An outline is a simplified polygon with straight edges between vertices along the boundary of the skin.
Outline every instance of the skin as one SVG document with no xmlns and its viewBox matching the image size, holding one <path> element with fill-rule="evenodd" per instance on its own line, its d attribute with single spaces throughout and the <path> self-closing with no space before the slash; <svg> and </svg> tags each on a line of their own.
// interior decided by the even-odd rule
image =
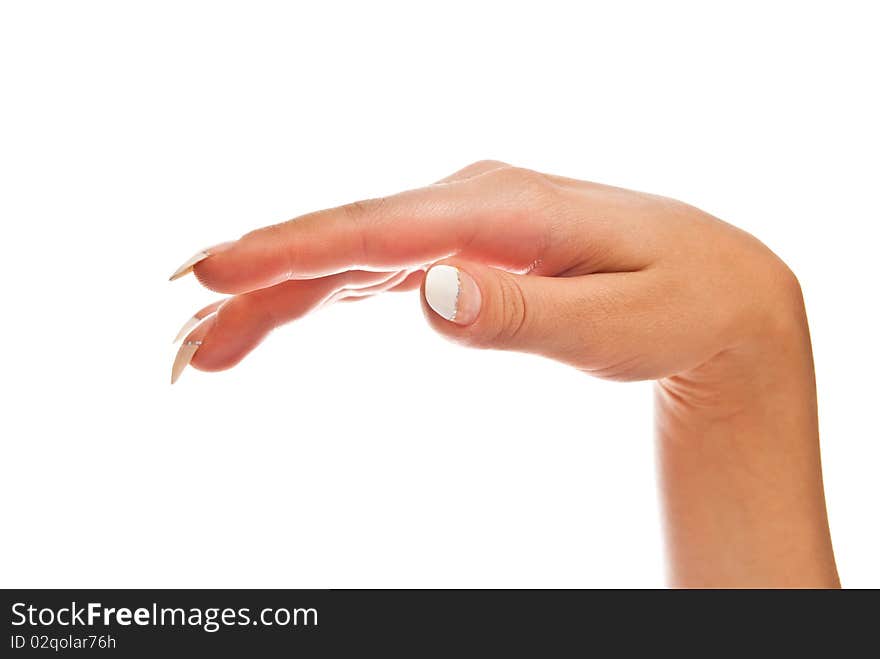
<svg viewBox="0 0 880 659">
<path fill-rule="evenodd" d="M 437 263 L 454 265 L 474 280 L 483 300 L 472 322 L 458 324 L 439 317 L 421 300 L 430 325 L 446 337 L 469 346 L 531 352 L 564 362 L 591 375 L 612 380 L 655 380 L 657 446 L 670 584 L 681 587 L 839 587 L 826 515 L 820 463 L 814 371 L 808 327 L 799 282 L 782 261 L 754 237 L 695 208 L 673 199 L 540 173 L 483 160 L 425 188 L 321 211 L 251 232 L 239 240 L 210 249 L 210 256 L 193 267 L 198 280 L 209 289 L 232 295 L 186 338 L 202 342 L 191 362 L 195 368 L 210 371 L 231 368 L 275 328 L 330 302 L 355 299 L 390 290 L 413 290 L 422 284 L 425 268 Z"/>
</svg>

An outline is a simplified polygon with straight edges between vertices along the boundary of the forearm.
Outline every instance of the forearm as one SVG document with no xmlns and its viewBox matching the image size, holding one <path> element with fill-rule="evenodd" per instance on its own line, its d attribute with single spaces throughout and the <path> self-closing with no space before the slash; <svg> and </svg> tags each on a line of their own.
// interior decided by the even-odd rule
<svg viewBox="0 0 880 659">
<path fill-rule="evenodd" d="M 839 587 L 827 522 L 820 462 L 814 373 L 806 319 L 772 339 L 731 350 L 691 373 L 661 380 L 655 388 L 657 441 L 670 583 L 683 587 Z"/>
</svg>

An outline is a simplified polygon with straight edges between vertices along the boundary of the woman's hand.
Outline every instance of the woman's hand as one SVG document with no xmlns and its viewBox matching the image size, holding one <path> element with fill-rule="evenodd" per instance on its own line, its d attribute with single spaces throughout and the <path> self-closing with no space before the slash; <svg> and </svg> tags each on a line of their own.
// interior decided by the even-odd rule
<svg viewBox="0 0 880 659">
<path fill-rule="evenodd" d="M 473 346 L 533 352 L 562 361 L 593 375 L 614 380 L 657 380 L 657 425 L 672 583 L 680 585 L 837 585 L 825 514 L 818 450 L 814 383 L 809 335 L 798 282 L 788 268 L 757 239 L 693 207 L 671 199 L 545 174 L 488 161 L 476 163 L 433 185 L 385 198 L 354 203 L 267 227 L 195 255 L 172 278 L 193 270 L 202 285 L 233 296 L 198 313 L 174 364 L 173 381 L 189 361 L 200 370 L 231 368 L 274 328 L 328 302 L 421 286 L 428 320 L 435 329 L 451 339 Z"/>
</svg>

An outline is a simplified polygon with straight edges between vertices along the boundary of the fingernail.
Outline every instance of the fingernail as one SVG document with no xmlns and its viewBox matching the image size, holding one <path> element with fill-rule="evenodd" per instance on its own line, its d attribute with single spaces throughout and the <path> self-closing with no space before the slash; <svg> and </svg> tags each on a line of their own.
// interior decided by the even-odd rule
<svg viewBox="0 0 880 659">
<path fill-rule="evenodd" d="M 460 325 L 468 325 L 475 321 L 479 313 L 481 304 L 481 294 L 479 288 L 473 278 L 465 272 L 455 267 L 446 265 L 440 265 L 429 268 L 425 280 L 425 298 L 432 310 L 445 319 Z"/>
<path fill-rule="evenodd" d="M 180 347 L 175 357 L 172 368 L 171 381 L 172 386 L 179 378 L 184 369 L 189 365 L 194 355 L 202 344 L 202 341 L 194 341 L 190 340 L 183 343 Z"/>
<path fill-rule="evenodd" d="M 205 259 L 211 255 L 208 250 L 203 250 L 198 252 L 186 261 L 179 267 L 174 272 L 170 277 L 168 281 L 173 281 L 182 277 L 192 271 L 194 265 Z"/>
<path fill-rule="evenodd" d="M 176 336 L 172 343 L 176 343 L 189 333 L 189 332 L 203 320 L 217 311 L 229 298 L 223 298 L 212 303 L 204 307 L 197 312 L 189 319 L 185 323 Z"/>
<path fill-rule="evenodd" d="M 174 339 L 172 343 L 176 343 L 189 333 L 202 319 L 195 315 L 188 319 L 181 328 Z"/>
</svg>

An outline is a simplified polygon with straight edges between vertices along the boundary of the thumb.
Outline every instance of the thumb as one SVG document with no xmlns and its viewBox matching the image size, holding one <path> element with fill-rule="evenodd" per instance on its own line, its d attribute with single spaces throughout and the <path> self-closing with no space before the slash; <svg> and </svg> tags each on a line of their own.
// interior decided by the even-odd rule
<svg viewBox="0 0 880 659">
<path fill-rule="evenodd" d="M 476 347 L 547 353 L 551 351 L 558 324 L 556 314 L 543 312 L 554 304 L 554 280 L 546 277 L 519 275 L 455 258 L 433 265 L 427 272 L 423 286 L 423 296 L 429 321 L 436 330 L 450 339 Z"/>
<path fill-rule="evenodd" d="M 679 363 L 699 353 L 700 345 L 673 340 L 693 334 L 675 326 L 675 315 L 662 313 L 662 299 L 639 273 L 599 273 L 573 277 L 550 277 L 517 274 L 454 258 L 433 265 L 426 274 L 423 286 L 424 304 L 429 321 L 434 329 L 452 340 L 476 347 L 532 352 L 564 362 L 601 377 L 624 380 L 657 378 L 669 372 Z M 662 350 L 650 350 L 645 347 L 664 346 Z"/>
</svg>

